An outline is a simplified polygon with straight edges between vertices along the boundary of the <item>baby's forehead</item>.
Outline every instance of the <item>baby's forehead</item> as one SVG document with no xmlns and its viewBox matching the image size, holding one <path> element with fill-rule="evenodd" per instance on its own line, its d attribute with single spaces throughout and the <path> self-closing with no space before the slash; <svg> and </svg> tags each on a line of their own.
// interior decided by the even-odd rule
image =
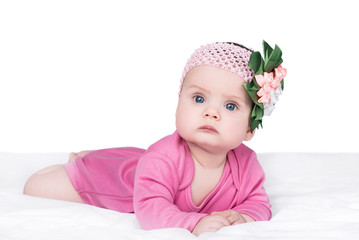
<svg viewBox="0 0 359 240">
<path fill-rule="evenodd" d="M 190 70 L 184 80 L 183 85 L 186 90 L 193 90 L 191 91 L 200 90 L 212 94 L 221 95 L 228 98 L 236 98 L 240 99 L 243 103 L 250 103 L 251 100 L 248 94 L 245 90 L 243 86 L 244 82 L 243 78 L 229 71 L 219 68 L 211 66 L 207 66 L 198 66 Z"/>
<path fill-rule="evenodd" d="M 189 85 L 194 84 L 211 87 L 226 87 L 232 91 L 232 88 L 237 86 L 238 88 L 244 84 L 245 82 L 242 77 L 236 74 L 226 70 L 216 67 L 209 65 L 202 65 L 195 67 L 189 71 L 184 79 L 184 84 Z"/>
</svg>

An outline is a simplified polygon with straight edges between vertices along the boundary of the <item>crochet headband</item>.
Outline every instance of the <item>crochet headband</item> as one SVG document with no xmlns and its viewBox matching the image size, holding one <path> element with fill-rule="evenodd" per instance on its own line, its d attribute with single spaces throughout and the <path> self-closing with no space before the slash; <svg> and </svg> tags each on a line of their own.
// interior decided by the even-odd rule
<svg viewBox="0 0 359 240">
<path fill-rule="evenodd" d="M 245 82 L 244 87 L 250 96 L 254 104 L 251 115 L 250 122 L 252 133 L 256 127 L 262 126 L 262 118 L 271 114 L 278 99 L 278 96 L 281 95 L 284 87 L 284 78 L 287 74 L 287 70 L 281 67 L 282 59 L 282 51 L 276 44 L 274 49 L 269 46 L 265 41 L 263 41 L 264 59 L 259 52 L 254 52 L 238 44 L 221 42 L 217 43 L 208 44 L 197 49 L 195 51 L 188 60 L 183 72 L 181 80 L 181 87 L 188 71 L 197 66 L 204 65 L 208 65 L 227 70 L 240 76 Z"/>
</svg>

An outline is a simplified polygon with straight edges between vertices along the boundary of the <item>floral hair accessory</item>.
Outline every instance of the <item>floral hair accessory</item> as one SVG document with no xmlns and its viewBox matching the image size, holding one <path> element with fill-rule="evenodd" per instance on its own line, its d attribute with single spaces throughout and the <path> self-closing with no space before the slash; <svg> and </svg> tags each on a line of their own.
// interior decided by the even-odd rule
<svg viewBox="0 0 359 240">
<path fill-rule="evenodd" d="M 263 41 L 264 60 L 259 52 L 252 52 L 248 65 L 255 73 L 251 81 L 247 83 L 243 84 L 246 90 L 250 96 L 254 104 L 250 120 L 251 130 L 253 132 L 255 128 L 259 128 L 260 124 L 262 128 L 262 120 L 263 116 L 269 116 L 275 108 L 275 105 L 278 100 L 278 96 L 281 95 L 284 88 L 284 78 L 287 74 L 287 70 L 281 66 L 282 61 L 282 51 L 276 44 L 274 49 L 270 47 L 267 42 Z"/>
<path fill-rule="evenodd" d="M 254 103 L 254 106 L 251 114 L 250 123 L 252 132 L 261 125 L 263 116 L 270 115 L 274 108 L 275 104 L 278 100 L 278 97 L 282 92 L 284 85 L 283 80 L 287 73 L 286 69 L 281 67 L 282 59 L 282 52 L 277 45 L 273 49 L 263 40 L 264 56 L 264 60 L 259 52 L 255 52 L 239 44 L 226 42 L 220 42 L 208 44 L 196 49 L 187 62 L 181 77 L 180 92 L 182 88 L 183 82 L 188 72 L 194 67 L 204 65 L 209 65 L 227 70 L 240 76 L 245 82 L 243 85 Z"/>
</svg>

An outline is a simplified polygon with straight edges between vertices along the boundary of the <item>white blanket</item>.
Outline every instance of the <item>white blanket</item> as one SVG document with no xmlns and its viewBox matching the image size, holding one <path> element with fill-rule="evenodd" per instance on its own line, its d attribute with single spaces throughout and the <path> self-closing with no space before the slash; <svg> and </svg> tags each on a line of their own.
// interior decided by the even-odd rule
<svg viewBox="0 0 359 240">
<path fill-rule="evenodd" d="M 258 156 L 267 176 L 266 189 L 271 199 L 273 218 L 267 222 L 256 222 L 226 227 L 214 233 L 204 233 L 198 239 L 284 239 L 359 239 L 359 153 L 336 154 L 304 153 L 266 153 Z M 46 153 L 34 154 L 0 153 L 0 239 L 88 239 L 192 239 L 197 238 L 185 229 L 164 229 L 148 231 L 141 230 L 135 216 L 131 214 L 126 214 L 82 204 L 24 196 L 22 190 L 25 181 L 35 171 L 49 165 L 66 162 L 68 153 Z"/>
</svg>

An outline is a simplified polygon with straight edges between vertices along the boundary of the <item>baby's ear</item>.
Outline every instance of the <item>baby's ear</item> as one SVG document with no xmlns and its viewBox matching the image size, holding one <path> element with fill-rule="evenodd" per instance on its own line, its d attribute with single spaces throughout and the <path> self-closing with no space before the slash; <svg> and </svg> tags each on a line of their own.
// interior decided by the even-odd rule
<svg viewBox="0 0 359 240">
<path fill-rule="evenodd" d="M 249 125 L 249 129 L 248 127 L 247 132 L 244 140 L 246 141 L 250 141 L 254 136 L 256 130 L 252 130 L 254 131 L 252 133 L 251 128 Z"/>
</svg>

